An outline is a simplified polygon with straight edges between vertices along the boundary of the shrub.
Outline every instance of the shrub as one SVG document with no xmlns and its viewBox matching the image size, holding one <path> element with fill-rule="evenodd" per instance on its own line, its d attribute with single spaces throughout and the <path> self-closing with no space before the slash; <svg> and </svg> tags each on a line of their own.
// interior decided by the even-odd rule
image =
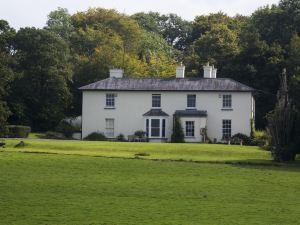
<svg viewBox="0 0 300 225">
<path fill-rule="evenodd" d="M 145 137 L 146 133 L 146 132 L 142 130 L 137 130 L 139 131 L 135 131 L 134 135 L 138 137 L 138 138 L 142 138 Z"/>
<path fill-rule="evenodd" d="M 171 138 L 171 142 L 176 143 L 184 143 L 184 135 L 183 131 L 180 121 L 180 119 L 176 117 L 175 118 L 174 124 L 173 131 Z"/>
<path fill-rule="evenodd" d="M 49 132 L 46 132 L 44 136 L 43 136 L 40 138 L 47 139 L 54 139 L 63 140 L 67 138 L 61 133 L 57 132 L 47 131 Z"/>
<path fill-rule="evenodd" d="M 31 128 L 29 126 L 13 125 L 9 125 L 7 126 L 6 127 L 6 136 L 10 138 L 27 138 L 31 131 Z"/>
<path fill-rule="evenodd" d="M 58 125 L 56 129 L 57 132 L 63 133 L 66 138 L 72 138 L 73 133 L 78 132 L 78 128 L 72 125 L 66 121 L 62 120 Z"/>
<path fill-rule="evenodd" d="M 231 141 L 232 143 L 239 144 L 240 142 L 241 140 L 243 144 L 244 145 L 253 145 L 253 142 L 251 138 L 246 135 L 241 133 L 238 133 L 236 134 L 231 137 Z"/>
<path fill-rule="evenodd" d="M 254 145 L 255 145 L 266 148 L 269 145 L 270 141 L 270 136 L 268 132 L 264 130 L 256 130 L 255 132 L 254 130 L 253 137 L 253 141 Z"/>
<path fill-rule="evenodd" d="M 123 134 L 119 134 L 117 137 L 117 141 L 124 142 L 125 140 L 125 138 Z"/>
<path fill-rule="evenodd" d="M 103 133 L 94 132 L 90 134 L 84 138 L 84 140 L 93 141 L 105 141 L 107 139 Z"/>
</svg>

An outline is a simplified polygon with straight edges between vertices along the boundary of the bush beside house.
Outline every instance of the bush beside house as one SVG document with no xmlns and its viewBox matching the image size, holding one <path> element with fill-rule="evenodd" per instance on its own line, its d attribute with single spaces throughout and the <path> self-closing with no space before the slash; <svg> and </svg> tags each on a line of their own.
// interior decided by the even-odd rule
<svg viewBox="0 0 300 225">
<path fill-rule="evenodd" d="M 102 133 L 94 132 L 88 135 L 88 136 L 84 138 L 84 140 L 93 141 L 103 141 L 107 140 L 106 136 Z"/>
<path fill-rule="evenodd" d="M 171 138 L 171 142 L 176 143 L 184 143 L 184 133 L 181 125 L 180 120 L 179 118 L 175 117 L 174 122 L 173 132 Z"/>
</svg>

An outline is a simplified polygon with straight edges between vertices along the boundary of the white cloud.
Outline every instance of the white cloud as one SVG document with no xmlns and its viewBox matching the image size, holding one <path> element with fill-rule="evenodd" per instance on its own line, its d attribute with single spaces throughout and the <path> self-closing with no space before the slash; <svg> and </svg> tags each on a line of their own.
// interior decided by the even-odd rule
<svg viewBox="0 0 300 225">
<path fill-rule="evenodd" d="M 146 12 L 151 11 L 157 11 L 163 13 L 175 13 L 188 20 L 193 20 L 196 15 L 208 14 L 220 11 L 224 12 L 232 16 L 236 14 L 250 15 L 257 8 L 264 5 L 277 3 L 279 0 L 153 0 L 149 1 L 133 0 L 51 0 L 28 0 L 24 1 L 14 0 L 0 0 L 0 19 L 6 19 L 12 26 L 16 28 L 28 26 L 43 27 L 47 19 L 47 14 L 58 7 L 63 7 L 68 9 L 72 13 L 86 10 L 90 7 L 96 7 L 113 8 L 121 12 L 125 12 L 127 14 L 131 14 L 142 11 Z"/>
</svg>

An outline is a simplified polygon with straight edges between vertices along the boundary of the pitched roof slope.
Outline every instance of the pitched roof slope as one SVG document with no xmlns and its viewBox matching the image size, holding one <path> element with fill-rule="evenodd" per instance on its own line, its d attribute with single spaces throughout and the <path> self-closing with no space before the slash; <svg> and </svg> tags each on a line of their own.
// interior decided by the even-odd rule
<svg viewBox="0 0 300 225">
<path fill-rule="evenodd" d="M 108 90 L 131 91 L 229 91 L 250 92 L 255 91 L 254 89 L 241 83 L 231 79 L 227 78 L 215 78 L 211 79 L 205 78 L 109 78 L 78 88 L 81 90 Z"/>
</svg>

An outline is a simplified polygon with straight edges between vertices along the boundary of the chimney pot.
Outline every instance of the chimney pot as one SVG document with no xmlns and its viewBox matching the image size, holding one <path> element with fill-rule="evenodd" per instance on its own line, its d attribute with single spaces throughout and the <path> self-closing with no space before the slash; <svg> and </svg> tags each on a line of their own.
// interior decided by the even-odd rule
<svg viewBox="0 0 300 225">
<path fill-rule="evenodd" d="M 207 64 L 203 66 L 204 74 L 204 78 L 212 78 L 213 67 L 209 65 L 209 61 Z"/>
<path fill-rule="evenodd" d="M 181 65 L 176 67 L 176 78 L 184 78 L 185 76 L 185 66 L 182 65 L 182 62 Z"/>
<path fill-rule="evenodd" d="M 110 71 L 110 78 L 122 78 L 123 76 L 123 70 L 121 69 L 110 69 L 109 73 Z"/>
</svg>

